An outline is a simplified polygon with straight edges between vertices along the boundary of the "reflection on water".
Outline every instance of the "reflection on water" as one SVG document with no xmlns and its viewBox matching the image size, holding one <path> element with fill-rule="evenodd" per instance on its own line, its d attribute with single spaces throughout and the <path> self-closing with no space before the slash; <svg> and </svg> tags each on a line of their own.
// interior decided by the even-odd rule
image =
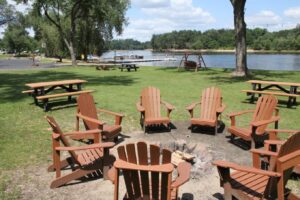
<svg viewBox="0 0 300 200">
<path fill-rule="evenodd" d="M 248 54 L 247 58 L 248 68 L 251 69 L 277 70 L 300 70 L 300 54 Z M 184 54 L 169 54 L 158 52 L 153 52 L 149 50 L 135 50 L 131 51 L 111 51 L 107 52 L 100 57 L 104 59 L 112 58 L 116 55 L 140 55 L 144 56 L 144 59 L 163 59 L 164 61 L 152 62 L 145 62 L 137 63 L 141 66 L 152 66 L 171 67 L 178 66 Z M 216 68 L 235 68 L 235 54 L 202 54 L 207 67 Z M 190 56 L 189 60 L 197 61 L 197 56 Z M 167 58 L 175 58 L 177 61 L 171 61 L 165 60 Z"/>
</svg>

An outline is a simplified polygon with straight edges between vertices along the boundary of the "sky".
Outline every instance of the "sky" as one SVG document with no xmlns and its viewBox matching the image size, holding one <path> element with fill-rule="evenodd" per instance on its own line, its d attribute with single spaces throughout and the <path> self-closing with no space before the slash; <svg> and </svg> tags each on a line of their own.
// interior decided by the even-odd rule
<svg viewBox="0 0 300 200">
<path fill-rule="evenodd" d="M 127 12 L 127 19 L 129 24 L 125 27 L 122 35 L 116 37 L 121 39 L 130 38 L 142 41 L 146 41 L 150 40 L 153 34 L 157 34 L 169 32 L 176 30 L 197 30 L 204 31 L 210 29 L 233 28 L 233 9 L 229 0 L 132 0 L 131 5 Z M 262 28 L 266 28 L 270 31 L 278 31 L 278 30 L 295 28 L 297 24 L 300 24 L 300 0 L 246 0 L 245 18 L 248 28 L 254 28 L 258 27 Z"/>
<path fill-rule="evenodd" d="M 126 14 L 128 25 L 124 27 L 123 35 L 117 36 L 115 37 L 118 39 L 132 38 L 140 41 L 150 41 L 153 34 L 167 33 L 176 30 L 197 30 L 204 31 L 210 29 L 233 28 L 233 9 L 230 0 L 131 0 L 131 5 Z M 297 24 L 300 24 L 300 0 L 246 0 L 245 18 L 248 28 L 254 28 L 258 27 L 262 28 L 266 28 L 270 31 L 278 31 L 278 30 L 295 28 Z M 17 10 L 24 11 L 24 6 L 17 6 Z M 13 0 L 9 0 L 10 4 Z"/>
</svg>

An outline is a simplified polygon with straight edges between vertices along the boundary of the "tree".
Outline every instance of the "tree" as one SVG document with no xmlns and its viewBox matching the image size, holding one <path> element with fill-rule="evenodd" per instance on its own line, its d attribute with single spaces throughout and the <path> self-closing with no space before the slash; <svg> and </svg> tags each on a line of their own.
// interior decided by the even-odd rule
<svg viewBox="0 0 300 200">
<path fill-rule="evenodd" d="M 12 5 L 7 4 L 7 1 L 5 0 L 0 0 L 0 26 L 5 24 L 13 20 L 14 18 L 15 20 L 14 13 L 14 9 Z"/>
<path fill-rule="evenodd" d="M 10 52 L 18 53 L 19 54 L 24 51 L 33 51 L 36 47 L 36 42 L 33 38 L 29 36 L 29 34 L 26 30 L 25 24 L 24 20 L 25 20 L 21 14 L 18 14 L 18 16 L 14 21 L 9 23 L 7 28 L 4 33 L 3 41 L 2 41 L 4 48 Z"/>
<path fill-rule="evenodd" d="M 230 0 L 231 3 L 233 7 L 234 17 L 235 36 L 236 44 L 236 69 L 234 73 L 232 74 L 235 76 L 247 76 L 247 54 L 246 33 L 246 24 L 244 18 L 244 12 L 245 8 L 246 0 Z"/>
<path fill-rule="evenodd" d="M 123 26 L 126 22 L 125 13 L 129 5 L 129 0 L 84 0 L 86 1 L 78 0 L 63 0 L 59 1 L 53 0 L 34 0 L 32 5 L 37 17 L 45 17 L 54 25 L 69 51 L 72 61 L 72 65 L 76 65 L 76 59 L 77 47 L 82 38 L 78 38 L 78 32 L 82 29 L 98 37 L 86 36 L 87 45 L 98 43 L 99 39 L 96 43 L 95 38 L 106 39 L 111 38 L 114 31 L 118 34 L 121 34 L 123 30 Z M 79 26 L 84 22 L 86 22 L 86 27 Z"/>
</svg>

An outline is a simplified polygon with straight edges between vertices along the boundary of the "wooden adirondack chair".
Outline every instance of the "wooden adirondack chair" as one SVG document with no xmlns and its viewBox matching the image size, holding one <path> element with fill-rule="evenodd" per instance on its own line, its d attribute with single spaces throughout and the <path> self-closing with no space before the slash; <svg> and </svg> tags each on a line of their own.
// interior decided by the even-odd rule
<svg viewBox="0 0 300 200">
<path fill-rule="evenodd" d="M 253 157 L 253 167 L 240 166 L 234 163 L 223 161 L 216 161 L 212 163 L 218 167 L 220 178 L 220 183 L 224 190 L 224 200 L 231 200 L 233 196 L 238 199 L 246 200 L 247 199 L 277 199 L 281 200 L 288 199 L 300 199 L 285 187 L 295 165 L 300 162 L 300 134 L 298 133 L 289 138 L 281 147 L 276 158 L 274 171 L 261 170 L 258 162 L 259 154 L 258 152 L 254 152 Z M 230 169 L 234 169 L 234 172 L 230 173 Z"/>
<path fill-rule="evenodd" d="M 84 93 L 86 94 L 81 94 L 77 99 L 77 105 L 76 130 L 79 130 L 80 118 L 83 122 L 86 129 L 87 130 L 100 129 L 103 138 L 102 139 L 106 141 L 113 141 L 117 142 L 118 138 L 119 135 L 122 130 L 121 123 L 124 116 L 123 114 L 118 113 L 102 109 L 96 109 L 94 99 L 92 95 L 88 93 Z M 108 125 L 99 119 L 97 114 L 98 112 L 105 113 L 111 115 L 115 117 L 115 124 L 113 125 Z M 93 138 L 87 136 L 85 139 L 91 139 Z M 76 136 L 72 138 L 76 139 Z"/>
<path fill-rule="evenodd" d="M 71 181 L 84 177 L 90 174 L 96 173 L 98 174 L 99 170 L 101 171 L 104 179 L 108 179 L 108 170 L 115 160 L 113 156 L 109 155 L 109 148 L 113 148 L 114 144 L 113 142 L 102 143 L 100 135 L 99 130 L 95 130 L 76 132 L 63 133 L 53 117 L 47 116 L 46 115 L 46 119 L 50 125 L 52 129 L 53 164 L 48 167 L 48 171 L 56 171 L 56 178 L 52 182 L 50 188 L 56 188 L 66 184 Z M 95 143 L 91 145 L 79 146 L 71 146 L 67 137 L 70 136 L 70 137 L 75 135 L 83 137 L 83 138 L 87 135 L 93 135 Z M 72 172 L 62 176 L 61 170 L 71 166 Z M 68 158 L 61 160 L 60 153 L 66 151 L 71 155 Z"/>
<path fill-rule="evenodd" d="M 170 128 L 170 113 L 174 108 L 175 107 L 170 104 L 162 100 L 161 99 L 160 90 L 154 87 L 148 87 L 143 89 L 141 93 L 140 100 L 136 105 L 138 111 L 141 112 L 141 123 L 144 129 L 145 134 L 147 131 L 147 127 L 151 125 L 159 125 L 163 124 Z M 161 114 L 161 104 L 163 104 L 167 109 L 167 117 L 162 117 Z"/>
<path fill-rule="evenodd" d="M 240 137 L 244 140 L 251 142 L 251 147 L 255 149 L 257 142 L 263 142 L 263 140 L 267 138 L 266 129 L 269 124 L 275 123 L 275 128 L 278 129 L 278 123 L 280 118 L 277 113 L 280 112 L 276 108 L 278 102 L 277 98 L 271 95 L 263 96 L 258 99 L 255 110 L 248 110 L 229 114 L 231 121 L 231 125 L 228 129 L 228 131 L 231 135 L 232 142 L 236 136 Z M 248 128 L 237 127 L 235 117 L 248 113 L 253 113 L 253 117 Z"/>
<path fill-rule="evenodd" d="M 286 141 L 281 140 L 277 137 L 278 133 L 290 134 L 290 136 L 297 133 L 298 132 L 300 132 L 300 130 L 290 130 L 270 129 L 266 131 L 270 134 L 270 140 L 266 140 L 264 146 L 265 150 L 261 151 L 262 150 L 255 150 L 256 152 L 260 152 L 261 155 L 265 155 L 265 158 L 260 162 L 264 163 L 264 166 L 262 166 L 266 169 L 273 170 L 275 167 L 275 163 L 274 161 L 277 156 L 278 155 L 273 153 L 276 152 L 277 154 L 281 147 L 285 142 Z M 296 167 L 295 165 L 294 171 L 295 173 L 300 174 L 300 162 Z"/>
<path fill-rule="evenodd" d="M 189 111 L 189 112 L 191 116 L 191 131 L 193 131 L 194 127 L 197 126 L 206 126 L 215 127 L 215 135 L 217 132 L 218 124 L 218 120 L 221 114 L 224 110 L 226 106 L 222 103 L 222 99 L 221 90 L 218 88 L 214 87 L 210 87 L 202 91 L 202 96 L 199 102 L 193 103 L 189 106 L 185 108 Z M 199 104 L 201 104 L 201 108 L 200 117 L 194 117 L 194 108 Z"/>
<path fill-rule="evenodd" d="M 129 200 L 138 199 L 168 200 L 175 199 L 177 200 L 178 192 L 179 187 L 189 180 L 191 164 L 184 162 L 180 163 L 177 168 L 178 176 L 173 182 L 172 179 L 172 174 L 174 167 L 171 163 L 171 151 L 164 149 L 161 151 L 159 146 L 153 145 L 148 146 L 145 142 L 139 142 L 136 144 L 133 143 L 118 147 L 119 160 L 114 163 L 114 167 L 111 171 L 111 178 L 115 186 L 114 200 L 118 200 L 119 194 L 119 179 L 120 171 L 123 172 L 127 192 L 124 198 Z"/>
</svg>

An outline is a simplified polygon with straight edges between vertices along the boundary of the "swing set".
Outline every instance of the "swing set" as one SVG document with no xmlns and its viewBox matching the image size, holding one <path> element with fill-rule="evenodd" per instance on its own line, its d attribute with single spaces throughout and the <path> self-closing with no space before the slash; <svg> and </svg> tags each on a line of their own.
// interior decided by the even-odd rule
<svg viewBox="0 0 300 200">
<path fill-rule="evenodd" d="M 182 58 L 180 63 L 178 67 L 178 71 L 181 69 L 179 68 L 184 68 L 186 70 L 194 70 L 196 72 L 204 66 L 204 70 L 205 69 L 207 68 L 205 62 L 201 53 L 185 53 Z M 189 56 L 190 56 L 193 55 L 197 56 L 197 62 L 192 60 L 188 60 Z"/>
</svg>

